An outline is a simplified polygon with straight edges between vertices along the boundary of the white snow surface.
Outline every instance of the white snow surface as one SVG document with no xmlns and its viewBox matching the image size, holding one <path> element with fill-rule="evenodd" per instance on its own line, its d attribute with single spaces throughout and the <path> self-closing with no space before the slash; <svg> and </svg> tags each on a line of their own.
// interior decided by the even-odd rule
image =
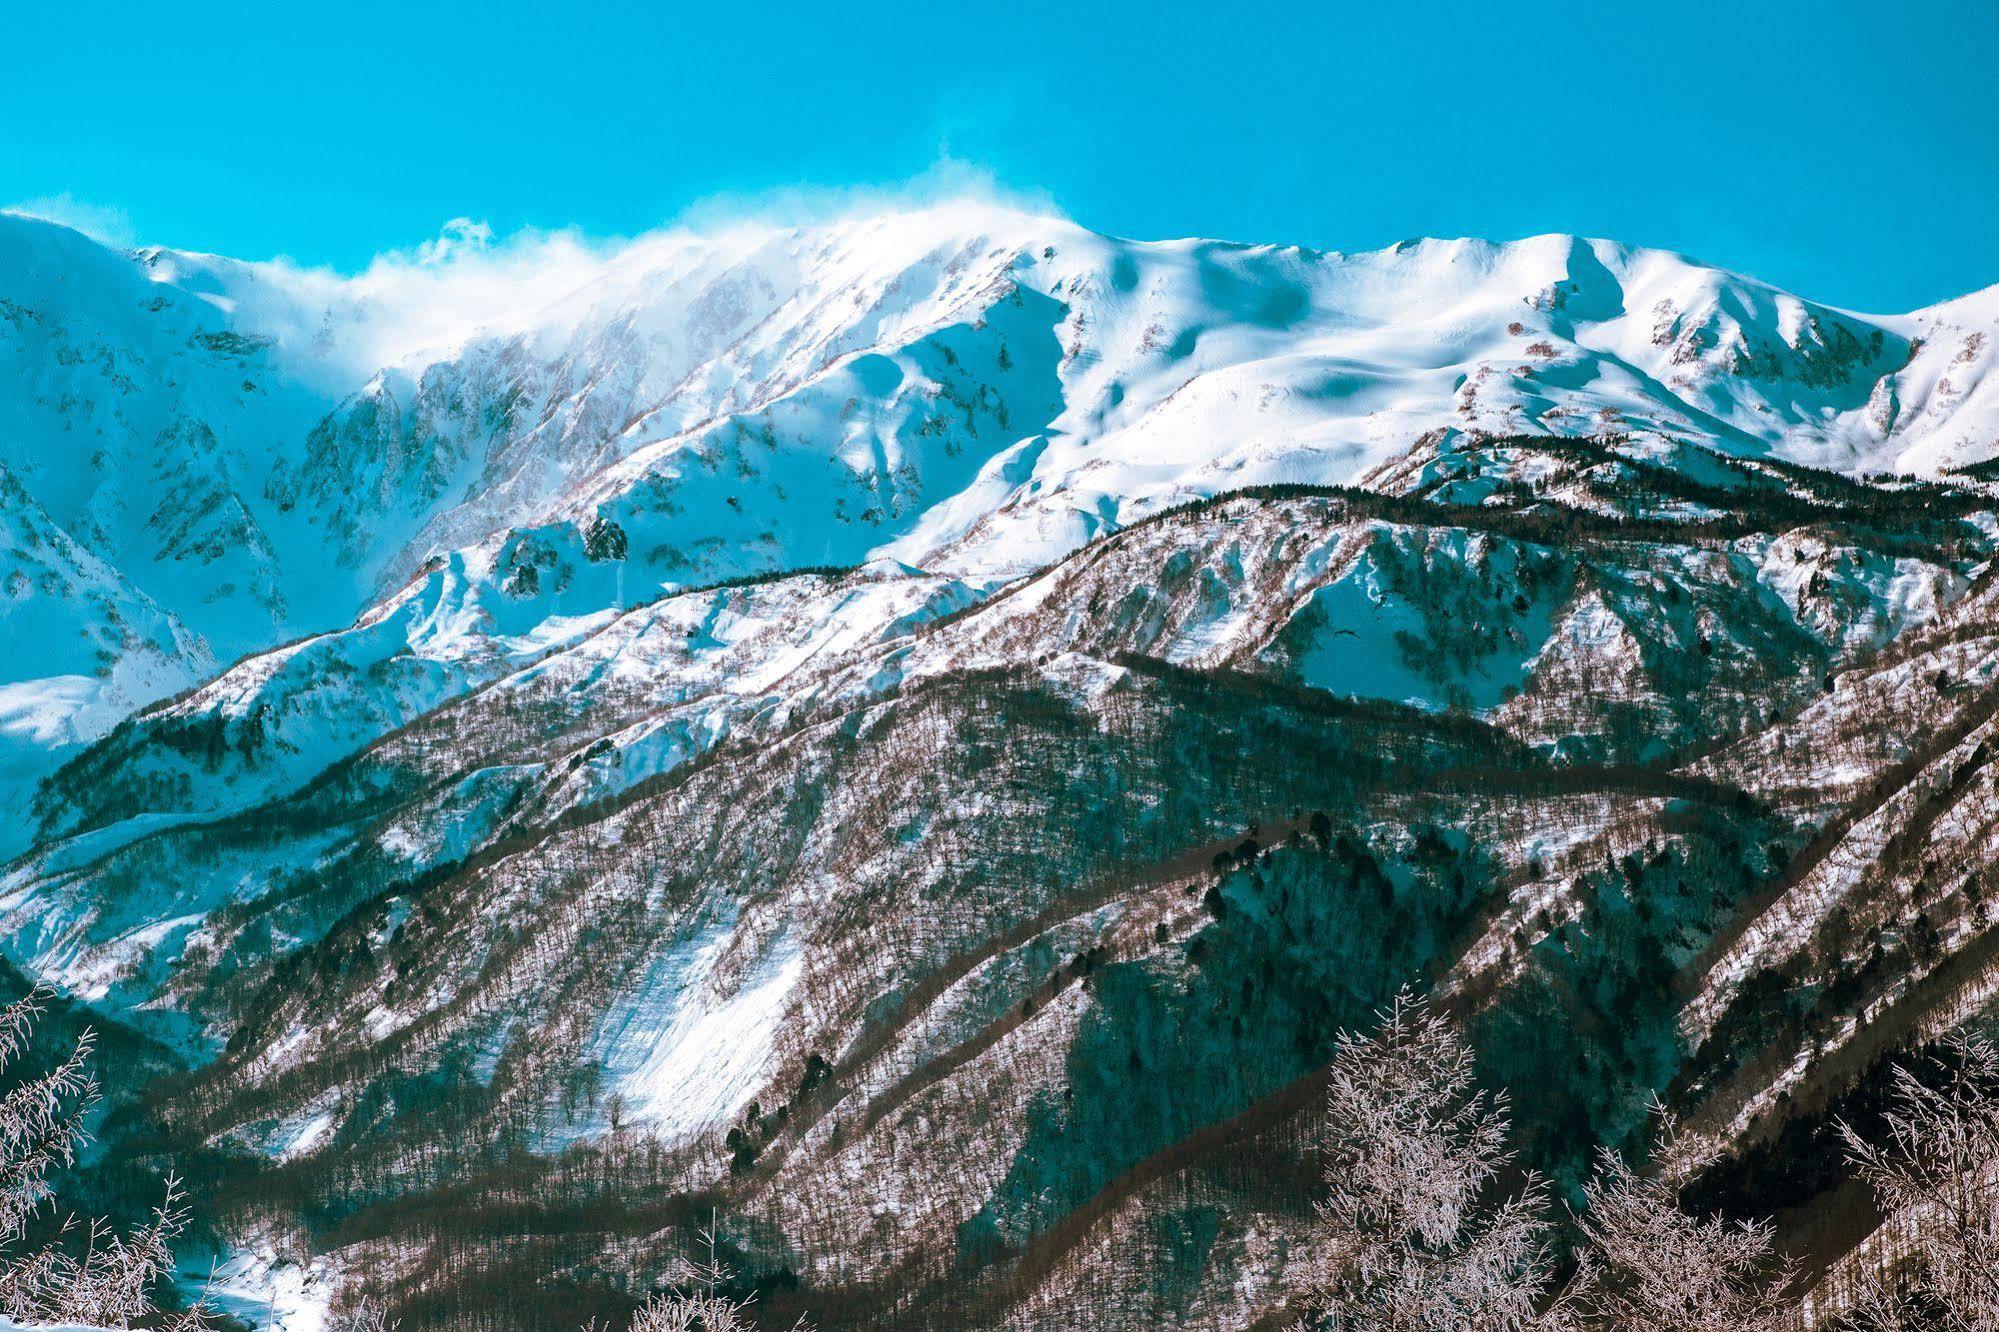
<svg viewBox="0 0 1999 1332">
<path fill-rule="evenodd" d="M 790 227 L 762 223 L 663 231 L 605 246 L 562 237 L 494 248 L 474 225 L 352 276 L 158 249 L 117 252 L 50 222 L 0 216 L 0 373 L 31 390 L 0 401 L 0 621 L 22 646 L 0 665 L 0 771 L 29 784 L 56 755 L 95 738 L 125 713 L 280 640 L 405 611 L 378 648 L 466 666 L 503 643 L 522 653 L 611 609 L 724 576 L 883 558 L 981 583 L 1037 569 L 1100 533 L 1180 500 L 1255 483 L 1356 481 L 1426 431 L 1590 433 L 1611 426 L 1847 470 L 1936 472 L 1999 452 L 1999 287 L 1904 315 L 1862 317 L 1673 254 L 1553 234 L 1511 242 L 1424 239 L 1361 255 L 1199 240 L 1136 243 L 994 204 L 965 201 Z M 630 555 L 604 564 L 581 559 L 581 532 L 615 521 Z M 518 567 L 546 560 L 539 592 L 522 596 Z"/>
<path fill-rule="evenodd" d="M 261 1332 L 325 1332 L 333 1323 L 329 1311 L 342 1279 L 339 1267 L 327 1255 L 302 1259 L 284 1255 L 269 1238 L 253 1238 L 208 1268 L 183 1267 L 176 1280 L 190 1299 L 205 1296 L 211 1309 L 239 1319 Z"/>
<path fill-rule="evenodd" d="M 786 1005 L 803 971 L 803 954 L 780 946 L 740 978 L 724 982 L 716 973 L 733 941 L 730 931 L 717 927 L 658 959 L 650 982 L 605 1016 L 594 1051 L 607 1069 L 609 1093 L 622 1098 L 624 1119 L 671 1141 L 733 1119 L 763 1086 Z"/>
</svg>

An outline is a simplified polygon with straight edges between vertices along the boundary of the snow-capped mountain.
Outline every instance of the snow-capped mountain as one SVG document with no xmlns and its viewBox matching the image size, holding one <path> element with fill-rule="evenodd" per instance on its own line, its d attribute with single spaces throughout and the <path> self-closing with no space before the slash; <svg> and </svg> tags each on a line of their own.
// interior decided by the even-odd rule
<svg viewBox="0 0 1999 1332">
<path fill-rule="evenodd" d="M 1585 240 L 1419 241 L 1360 256 L 1204 241 L 1130 242 L 1003 209 L 958 205 L 795 228 L 755 226 L 491 254 L 440 249 L 350 278 L 156 249 L 119 254 L 54 225 L 0 215 L 0 616 L 0 784 L 20 815 L 0 837 L 0 948 L 131 1037 L 146 1103 L 125 1150 L 199 1161 L 209 1198 L 243 1232 L 293 1224 L 362 1279 L 428 1290 L 445 1325 L 536 1264 L 618 1283 L 651 1279 L 690 1196 L 721 1200 L 745 1260 L 908 1327 L 1121 1325 L 1162 1316 L 1227 1327 L 1273 1286 L 1296 1197 L 1244 1189 L 1222 1160 L 1290 1161 L 1333 1035 L 1416 976 L 1462 1005 L 1495 1079 L 1562 1093 L 1521 1111 L 1533 1163 L 1570 1180 L 1593 1142 L 1630 1145 L 1656 1092 L 1741 1166 L 1798 1144 L 1889 1046 L 1980 1006 L 1990 991 L 1982 878 L 1999 859 L 1982 806 L 1999 628 L 1992 615 L 1999 287 L 1904 316 L 1847 313 L 1666 253 Z M 593 1268 L 513 1212 L 530 1180 L 560 1197 L 606 1258 Z M 426 1286 L 459 1205 L 524 1226 Z"/>
<path fill-rule="evenodd" d="M 430 562 L 466 552 L 465 613 L 514 628 L 728 576 L 884 558 L 975 578 L 1017 576 L 1160 507 L 1251 484 L 1355 482 L 1425 433 L 1655 436 L 1852 472 L 1937 473 L 1999 452 L 1990 367 L 1999 300 L 1991 291 L 1898 318 L 1856 317 L 1663 253 L 1551 236 L 1513 243 L 1421 241 L 1359 256 L 1205 242 L 1123 243 L 1056 220 L 966 205 L 796 229 L 752 228 L 653 237 L 468 297 L 446 261 L 394 285 L 157 250 L 117 254 L 51 223 L 0 218 L 8 397 L 0 407 L 12 540 L 25 543 L 11 601 L 66 594 L 29 591 L 57 533 L 129 584 L 97 599 L 148 599 L 179 626 L 137 633 L 109 610 L 91 632 L 153 659 L 124 706 L 206 674 L 209 663 L 343 624 Z M 66 712 L 124 653 L 108 660 L 11 665 L 9 687 L 39 679 L 36 729 L 45 734 L 100 733 L 116 708 Z M 588 538 L 599 524 L 623 533 L 614 573 L 589 569 Z M 546 570 L 554 575 L 528 606 L 496 608 Z"/>
</svg>

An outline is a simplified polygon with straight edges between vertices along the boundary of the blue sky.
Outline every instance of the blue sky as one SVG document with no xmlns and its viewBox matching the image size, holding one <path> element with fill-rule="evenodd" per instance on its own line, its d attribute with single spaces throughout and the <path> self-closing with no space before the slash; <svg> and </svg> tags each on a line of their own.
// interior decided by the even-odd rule
<svg viewBox="0 0 1999 1332">
<path fill-rule="evenodd" d="M 415 246 L 457 215 L 487 220 L 496 232 L 574 226 L 596 236 L 628 235 L 725 201 L 977 173 L 1105 231 L 1143 237 L 1199 234 L 1362 250 L 1410 236 L 1572 231 L 1683 250 L 1841 305 L 1902 309 L 1999 281 L 1999 2 L 1986 0 L 1518 3 L 1092 4 L 1084 1 L 909 5 L 525 3 L 226 5 L 9 5 L 0 60 L 0 202 L 36 201 L 137 240 L 355 269 L 379 250 Z"/>
</svg>

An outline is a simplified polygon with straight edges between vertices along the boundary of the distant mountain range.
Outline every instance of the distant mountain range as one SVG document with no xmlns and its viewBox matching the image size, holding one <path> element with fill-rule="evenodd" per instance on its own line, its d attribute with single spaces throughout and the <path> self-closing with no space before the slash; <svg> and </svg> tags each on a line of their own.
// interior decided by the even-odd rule
<svg viewBox="0 0 1999 1332">
<path fill-rule="evenodd" d="M 1207 241 L 1126 242 L 1051 219 L 966 204 L 792 229 L 750 226 L 500 264 L 470 301 L 448 256 L 387 283 L 157 249 L 117 252 L 52 223 L 0 218 L 0 796 L 0 949 L 118 1032 L 125 1113 L 103 1131 L 109 1162 L 182 1165 L 232 1244 L 268 1256 L 303 1234 L 324 1274 L 388 1291 L 414 1326 L 475 1326 L 504 1299 L 522 1326 L 575 1326 L 579 1294 L 649 1281 L 705 1206 L 775 1314 L 806 1307 L 827 1327 L 1246 1326 L 1281 1303 L 1283 1237 L 1308 1213 L 1300 1141 L 1334 1037 L 1411 980 L 1445 995 L 1514 1099 L 1530 1163 L 1572 1183 L 1597 1145 L 1642 1150 L 1647 1100 L 1664 1096 L 1706 1150 L 1698 1187 L 1743 1215 L 1784 1212 L 1795 1249 L 1830 1264 L 1868 1232 L 1823 1136 L 1899 1052 L 1984 1011 L 1999 983 L 1994 746 L 1999 660 L 1999 287 L 1895 317 L 1843 312 L 1675 255 L 1592 240 L 1417 241 L 1359 256 Z"/>
</svg>

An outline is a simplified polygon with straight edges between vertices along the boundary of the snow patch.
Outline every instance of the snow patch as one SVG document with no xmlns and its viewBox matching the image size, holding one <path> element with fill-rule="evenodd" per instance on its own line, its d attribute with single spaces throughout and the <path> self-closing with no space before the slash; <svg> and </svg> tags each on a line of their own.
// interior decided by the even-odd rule
<svg viewBox="0 0 1999 1332">
<path fill-rule="evenodd" d="M 717 927 L 659 960 L 648 983 L 605 1028 L 598 1045 L 608 1067 L 610 1090 L 624 1101 L 626 1119 L 669 1139 L 683 1138 L 729 1120 L 753 1098 L 768 1072 L 781 1019 L 804 967 L 801 951 L 780 944 L 725 997 L 715 995 L 715 972 L 732 940 L 731 932 Z"/>
</svg>

